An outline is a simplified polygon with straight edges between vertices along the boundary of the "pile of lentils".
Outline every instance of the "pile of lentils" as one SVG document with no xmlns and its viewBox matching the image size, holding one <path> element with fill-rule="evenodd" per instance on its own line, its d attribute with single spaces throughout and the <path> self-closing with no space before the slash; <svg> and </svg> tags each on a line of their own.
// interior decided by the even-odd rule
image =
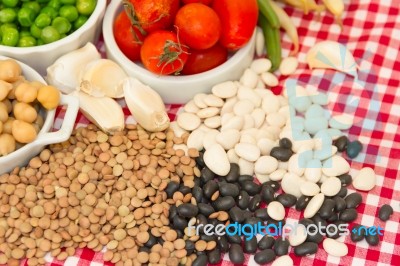
<svg viewBox="0 0 400 266">
<path fill-rule="evenodd" d="M 60 260 L 64 260 L 75 253 L 75 249 L 87 247 L 99 253 L 105 246 L 104 260 L 120 265 L 190 265 L 196 258 L 195 254 L 189 254 L 185 248 L 186 244 L 178 232 L 170 227 L 169 214 L 171 206 L 175 205 L 178 200 L 167 200 L 168 195 L 165 190 L 171 181 L 190 189 L 194 187 L 195 174 L 201 175 L 194 159 L 198 154 L 197 150 L 189 149 L 186 154 L 184 150 L 174 149 L 174 145 L 180 145 L 185 142 L 187 137 L 177 138 L 171 130 L 165 132 L 149 133 L 135 125 L 127 125 L 126 129 L 111 136 L 104 133 L 92 124 L 85 128 L 76 129 L 69 140 L 61 144 L 51 146 L 32 159 L 27 167 L 17 168 L 11 173 L 0 175 L 0 264 L 19 265 L 19 259 L 26 258 L 28 265 L 45 265 L 44 255 L 48 253 Z"/>
</svg>

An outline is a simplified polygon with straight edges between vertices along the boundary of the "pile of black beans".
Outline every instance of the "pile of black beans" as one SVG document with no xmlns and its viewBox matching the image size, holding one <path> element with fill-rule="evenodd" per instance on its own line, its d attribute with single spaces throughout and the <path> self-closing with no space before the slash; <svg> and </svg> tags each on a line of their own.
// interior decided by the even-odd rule
<svg viewBox="0 0 400 266">
<path fill-rule="evenodd" d="M 347 156 L 352 159 L 357 157 L 362 150 L 363 147 L 361 142 L 357 140 L 351 142 L 348 138 L 347 136 L 342 136 L 335 140 L 334 143 L 335 147 L 336 146 L 339 152 L 346 152 Z"/>
</svg>

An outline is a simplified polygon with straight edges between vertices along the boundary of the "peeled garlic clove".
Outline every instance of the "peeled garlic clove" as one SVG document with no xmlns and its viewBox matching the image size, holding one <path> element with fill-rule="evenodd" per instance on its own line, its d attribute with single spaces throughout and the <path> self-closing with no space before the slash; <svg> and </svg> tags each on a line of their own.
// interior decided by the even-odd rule
<svg viewBox="0 0 400 266">
<path fill-rule="evenodd" d="M 169 126 L 170 122 L 168 115 L 165 109 L 165 106 L 159 94 L 150 87 L 145 85 L 138 80 L 134 78 L 128 78 L 124 80 L 123 85 L 126 103 L 132 115 L 137 122 L 145 129 L 152 132 L 156 132 L 165 130 Z"/>
<path fill-rule="evenodd" d="M 127 76 L 126 72 L 116 63 L 114 61 L 107 59 L 100 59 L 87 64 L 86 66 L 81 72 L 79 76 L 80 83 L 79 90 L 83 91 L 88 94 L 95 97 L 102 97 L 104 96 L 114 98 L 120 98 L 124 97 L 122 82 Z"/>
<path fill-rule="evenodd" d="M 75 96 L 79 98 L 79 104 L 81 110 L 90 121 L 95 124 L 104 131 L 110 133 L 123 130 L 125 125 L 125 121 L 124 114 L 122 108 L 114 99 L 107 97 L 93 97 L 83 92 L 79 91 L 74 91 L 71 95 Z"/>
<path fill-rule="evenodd" d="M 357 64 L 353 56 L 349 50 L 343 45 L 337 42 L 331 41 L 323 41 L 318 43 L 310 49 L 307 55 L 306 60 L 310 68 L 334 69 L 348 74 L 357 78 Z"/>
<path fill-rule="evenodd" d="M 74 91 L 79 85 L 79 74 L 84 67 L 90 62 L 97 60 L 101 58 L 100 54 L 92 43 L 88 43 L 83 47 L 81 48 L 66 54 L 62 56 L 54 62 L 51 66 L 47 68 L 47 76 L 46 78 L 48 83 L 58 88 L 62 93 L 68 94 Z"/>
</svg>

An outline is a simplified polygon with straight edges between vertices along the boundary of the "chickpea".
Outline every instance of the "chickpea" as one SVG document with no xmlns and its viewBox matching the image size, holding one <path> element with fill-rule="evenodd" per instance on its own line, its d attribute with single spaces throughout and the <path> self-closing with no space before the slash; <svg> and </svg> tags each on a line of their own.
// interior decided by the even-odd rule
<svg viewBox="0 0 400 266">
<path fill-rule="evenodd" d="M 7 97 L 9 93 L 12 89 L 12 84 L 11 84 L 5 81 L 1 80 L 0 81 L 0 101 L 3 101 Z"/>
<path fill-rule="evenodd" d="M 29 83 L 31 84 L 30 85 L 34 87 L 38 90 L 43 87 L 47 85 L 39 81 L 33 81 Z"/>
<path fill-rule="evenodd" d="M 4 123 L 5 122 L 7 121 L 9 116 L 8 117 L 8 113 L 7 110 L 4 108 L 0 108 L 0 121 Z"/>
<path fill-rule="evenodd" d="M 13 122 L 12 129 L 12 134 L 16 141 L 20 142 L 21 143 L 29 143 L 36 139 L 37 135 L 36 131 L 33 125 L 24 121 L 16 120 Z"/>
<path fill-rule="evenodd" d="M 15 140 L 12 135 L 8 134 L 4 134 L 0 135 L 0 155 L 3 156 L 7 155 L 12 152 L 15 151 L 16 147 L 16 144 Z"/>
<path fill-rule="evenodd" d="M 0 80 L 3 80 L 8 82 L 12 82 L 16 80 L 21 76 L 22 70 L 20 66 L 16 61 L 11 59 L 6 59 L 8 60 L 1 60 L 0 63 Z"/>
<path fill-rule="evenodd" d="M 55 87 L 51 86 L 45 86 L 40 88 L 38 93 L 37 100 L 41 103 L 43 107 L 49 110 L 53 109 L 57 107 L 60 101 L 60 92 Z"/>
<path fill-rule="evenodd" d="M 0 120 L 0 135 L 3 131 L 3 124 Z"/>
<path fill-rule="evenodd" d="M 22 83 L 16 88 L 15 92 L 15 96 L 18 101 L 21 102 L 27 103 L 31 103 L 35 101 L 37 97 L 38 89 L 34 86 L 29 83 L 25 82 L 23 83 Z"/>
<path fill-rule="evenodd" d="M 17 102 L 14 106 L 13 112 L 16 119 L 19 120 L 24 121 L 29 123 L 33 123 L 37 118 L 37 113 L 35 109 L 30 105 L 26 103 L 21 102 Z"/>
<path fill-rule="evenodd" d="M 9 117 L 9 119 L 4 123 L 3 124 L 3 133 L 12 134 L 12 127 L 13 123 L 15 120 L 15 118 Z"/>
<path fill-rule="evenodd" d="M 0 105 L 6 106 L 5 107 L 8 113 L 11 113 L 13 105 L 12 107 L 12 105 L 11 101 L 8 99 L 3 100 L 1 103 L 0 101 Z"/>
</svg>

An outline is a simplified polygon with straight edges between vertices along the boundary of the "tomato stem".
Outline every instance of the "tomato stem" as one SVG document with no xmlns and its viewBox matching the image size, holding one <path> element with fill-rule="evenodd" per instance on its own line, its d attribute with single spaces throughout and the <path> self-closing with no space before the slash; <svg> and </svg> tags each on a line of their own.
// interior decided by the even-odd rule
<svg viewBox="0 0 400 266">
<path fill-rule="evenodd" d="M 164 45 L 163 50 L 164 52 L 158 57 L 159 63 L 158 61 L 157 67 L 163 66 L 161 70 L 162 74 L 164 69 L 168 64 L 171 64 L 177 60 L 181 63 L 181 67 L 174 72 L 175 75 L 179 75 L 181 70 L 183 69 L 184 63 L 179 56 L 183 53 L 189 54 L 189 53 L 183 50 L 181 46 L 185 46 L 180 43 L 179 36 L 179 32 L 177 32 L 177 36 L 178 42 L 174 42 L 170 40 L 167 40 Z"/>
<path fill-rule="evenodd" d="M 126 13 L 133 27 L 136 27 L 142 35 L 147 35 L 147 33 L 143 28 L 137 17 L 133 4 L 131 3 L 127 0 L 123 0 L 123 5 Z M 131 31 L 135 38 L 140 44 L 141 42 L 138 36 L 134 30 Z"/>
</svg>

